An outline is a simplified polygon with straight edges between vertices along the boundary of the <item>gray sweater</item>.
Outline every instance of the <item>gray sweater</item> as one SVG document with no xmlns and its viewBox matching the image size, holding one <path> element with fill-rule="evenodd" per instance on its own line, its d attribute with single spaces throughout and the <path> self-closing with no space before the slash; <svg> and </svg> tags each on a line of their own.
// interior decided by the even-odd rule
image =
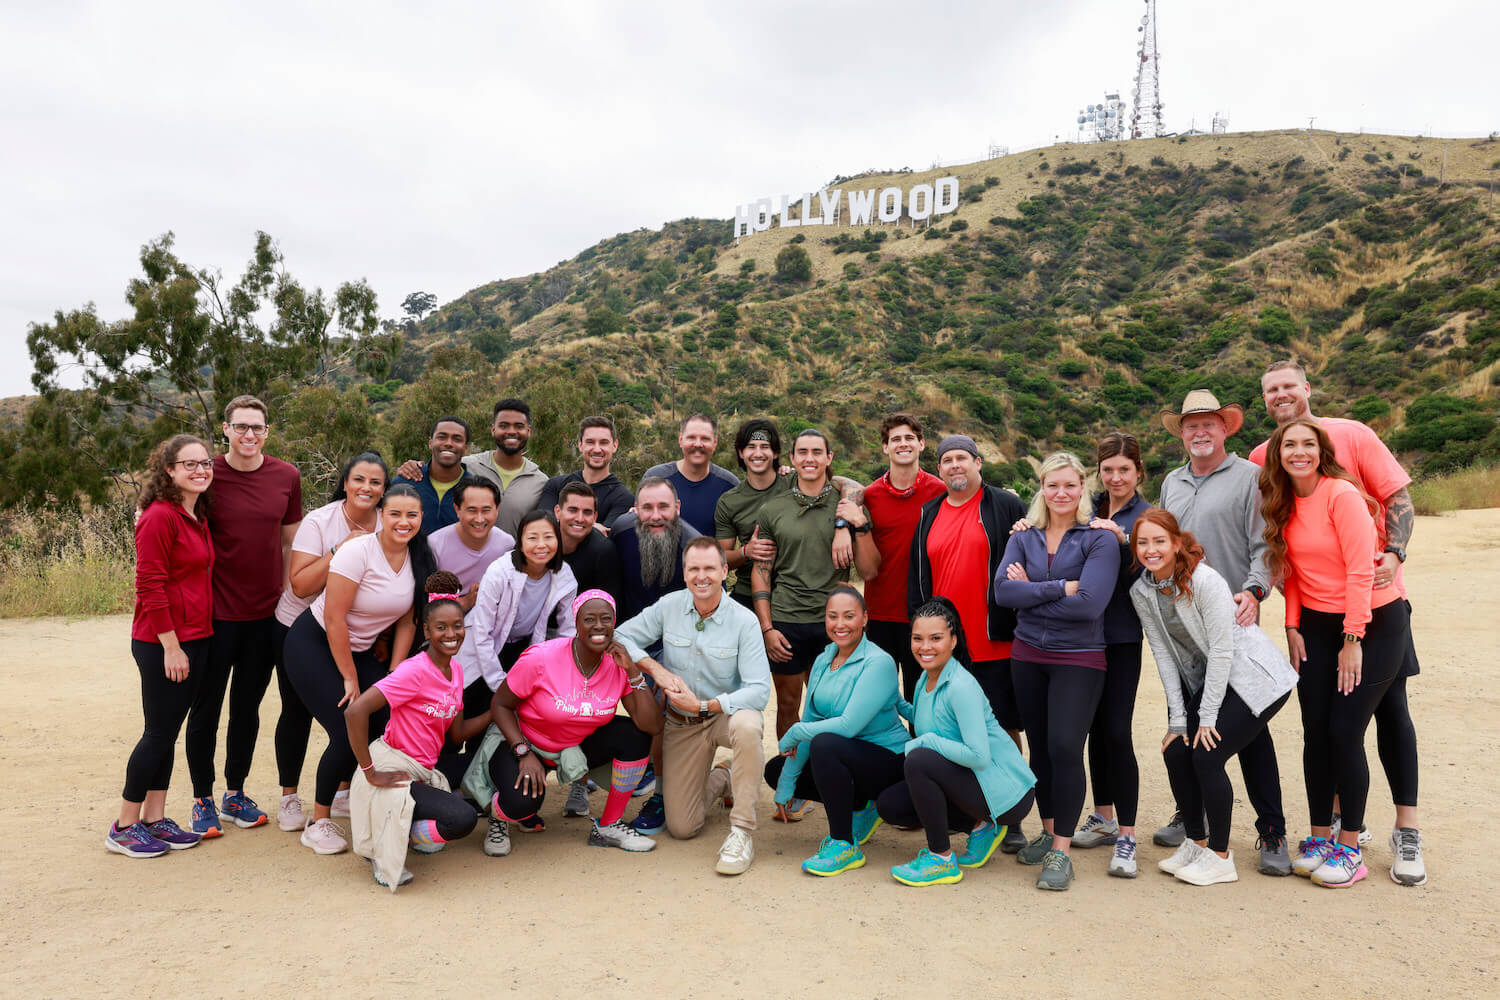
<svg viewBox="0 0 1500 1000">
<path fill-rule="evenodd" d="M 1286 658 L 1258 626 L 1241 627 L 1235 624 L 1235 608 L 1230 590 L 1224 579 L 1203 560 L 1193 571 L 1191 599 L 1179 596 L 1170 607 L 1207 660 L 1198 715 L 1200 727 L 1215 727 L 1227 687 L 1232 689 L 1257 716 L 1296 685 L 1297 675 Z M 1187 716 L 1184 678 L 1193 667 L 1176 662 L 1175 643 L 1169 640 L 1163 610 L 1145 573 L 1130 589 L 1130 596 L 1155 659 L 1169 709 L 1169 733 L 1187 733 Z"/>
<path fill-rule="evenodd" d="M 1207 559 L 1236 593 L 1255 585 L 1269 593 L 1271 581 L 1266 561 L 1266 544 L 1262 536 L 1264 522 L 1260 511 L 1259 466 L 1229 453 L 1222 464 L 1200 483 L 1195 481 L 1188 464 L 1173 470 L 1164 477 L 1158 505 L 1173 514 L 1183 529 L 1194 534 L 1203 547 Z"/>
</svg>

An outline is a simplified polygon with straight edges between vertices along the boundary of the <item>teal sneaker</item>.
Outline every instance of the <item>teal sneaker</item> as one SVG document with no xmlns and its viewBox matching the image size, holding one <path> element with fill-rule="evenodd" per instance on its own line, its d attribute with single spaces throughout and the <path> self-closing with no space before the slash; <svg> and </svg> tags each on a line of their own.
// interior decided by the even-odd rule
<svg viewBox="0 0 1500 1000">
<path fill-rule="evenodd" d="M 1006 831 L 1006 827 L 998 826 L 992 821 L 988 821 L 981 828 L 970 833 L 967 840 L 966 848 L 956 859 L 959 866 L 963 868 L 978 868 L 987 863 L 1002 841 Z"/>
<path fill-rule="evenodd" d="M 897 881 L 909 886 L 920 887 L 957 883 L 963 878 L 963 871 L 952 858 L 942 859 L 923 847 L 913 861 L 892 867 L 891 874 Z"/>
<path fill-rule="evenodd" d="M 875 803 L 871 801 L 863 808 L 854 812 L 852 819 L 852 832 L 855 845 L 863 845 L 868 842 L 874 831 L 883 821 L 876 809 Z"/>
<path fill-rule="evenodd" d="M 1052 848 L 1054 836 L 1043 828 L 1031 841 L 1015 855 L 1018 863 L 1031 866 L 1041 865 Z"/>
<path fill-rule="evenodd" d="M 1049 850 L 1045 857 L 1041 871 L 1037 877 L 1036 888 L 1045 890 L 1064 891 L 1068 889 L 1074 877 L 1073 867 L 1069 855 L 1057 850 Z"/>
<path fill-rule="evenodd" d="M 802 869 L 809 874 L 824 877 L 832 877 L 864 866 L 866 862 L 865 857 L 855 844 L 825 836 L 817 853 L 802 863 Z"/>
</svg>

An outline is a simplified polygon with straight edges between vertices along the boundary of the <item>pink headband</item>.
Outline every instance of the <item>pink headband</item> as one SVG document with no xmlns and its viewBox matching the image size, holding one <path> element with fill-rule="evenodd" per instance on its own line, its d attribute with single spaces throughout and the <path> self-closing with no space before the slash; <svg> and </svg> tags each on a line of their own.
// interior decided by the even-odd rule
<svg viewBox="0 0 1500 1000">
<path fill-rule="evenodd" d="M 616 607 L 615 599 L 605 591 L 598 589 L 591 589 L 578 595 L 571 607 L 571 614 L 575 617 L 585 602 L 592 599 L 599 599 L 608 603 L 613 611 Z"/>
<path fill-rule="evenodd" d="M 462 597 L 458 594 L 446 593 L 431 593 L 427 596 L 430 603 L 440 600 L 447 600 L 460 601 Z"/>
</svg>

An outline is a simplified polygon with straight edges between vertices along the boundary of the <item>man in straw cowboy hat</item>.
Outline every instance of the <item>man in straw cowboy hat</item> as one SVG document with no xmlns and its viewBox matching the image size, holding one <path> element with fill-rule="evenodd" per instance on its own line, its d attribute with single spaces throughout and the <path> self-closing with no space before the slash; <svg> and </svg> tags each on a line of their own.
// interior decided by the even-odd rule
<svg viewBox="0 0 1500 1000">
<path fill-rule="evenodd" d="M 1208 562 L 1233 587 L 1237 624 L 1250 625 L 1258 620 L 1259 606 L 1271 585 L 1261 516 L 1258 466 L 1226 451 L 1225 442 L 1244 426 L 1244 413 L 1240 404 L 1221 405 L 1211 391 L 1199 388 L 1187 393 L 1179 412 L 1162 411 L 1161 422 L 1170 433 L 1182 439 L 1189 462 L 1164 476 L 1159 505 L 1174 515 L 1183 529 L 1193 533 L 1202 545 Z M 1270 731 L 1266 730 L 1239 755 L 1246 789 L 1257 816 L 1260 873 L 1278 876 L 1291 874 L 1276 754 Z M 1159 846 L 1180 846 L 1185 834 L 1179 815 L 1152 838 Z"/>
</svg>

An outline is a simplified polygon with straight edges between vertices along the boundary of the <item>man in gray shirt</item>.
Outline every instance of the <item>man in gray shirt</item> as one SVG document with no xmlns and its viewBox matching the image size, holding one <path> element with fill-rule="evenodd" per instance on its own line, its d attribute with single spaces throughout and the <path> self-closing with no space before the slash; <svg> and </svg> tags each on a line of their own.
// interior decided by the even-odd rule
<svg viewBox="0 0 1500 1000">
<path fill-rule="evenodd" d="M 729 570 L 723 552 L 713 537 L 698 537 L 688 542 L 683 555 L 685 590 L 668 594 L 617 628 L 616 637 L 654 682 L 665 701 L 661 778 L 667 831 L 676 839 L 694 838 L 703 828 L 708 804 L 732 794 L 731 828 L 720 850 L 716 871 L 733 876 L 747 871 L 754 857 L 751 835 L 757 827 L 756 806 L 764 768 L 763 715 L 770 693 L 770 668 L 756 615 L 728 597 L 723 587 Z M 728 769 L 713 764 L 715 750 L 726 746 L 732 754 Z M 662 643 L 661 661 L 646 656 L 646 648 Z"/>
<path fill-rule="evenodd" d="M 1271 584 L 1260 510 L 1259 466 L 1226 451 L 1225 442 L 1244 425 L 1243 409 L 1237 404 L 1220 405 L 1213 393 L 1202 388 L 1189 392 L 1179 412 L 1162 411 L 1162 426 L 1182 440 L 1190 461 L 1165 475 L 1158 504 L 1175 516 L 1183 530 L 1193 533 L 1203 547 L 1207 561 L 1235 590 L 1236 622 L 1244 626 L 1258 622 L 1260 604 Z M 1292 874 L 1274 743 L 1268 728 L 1239 754 L 1247 794 L 1257 815 L 1259 872 L 1272 876 Z M 1178 815 L 1152 837 L 1159 846 L 1180 846 L 1186 833 Z"/>
</svg>

